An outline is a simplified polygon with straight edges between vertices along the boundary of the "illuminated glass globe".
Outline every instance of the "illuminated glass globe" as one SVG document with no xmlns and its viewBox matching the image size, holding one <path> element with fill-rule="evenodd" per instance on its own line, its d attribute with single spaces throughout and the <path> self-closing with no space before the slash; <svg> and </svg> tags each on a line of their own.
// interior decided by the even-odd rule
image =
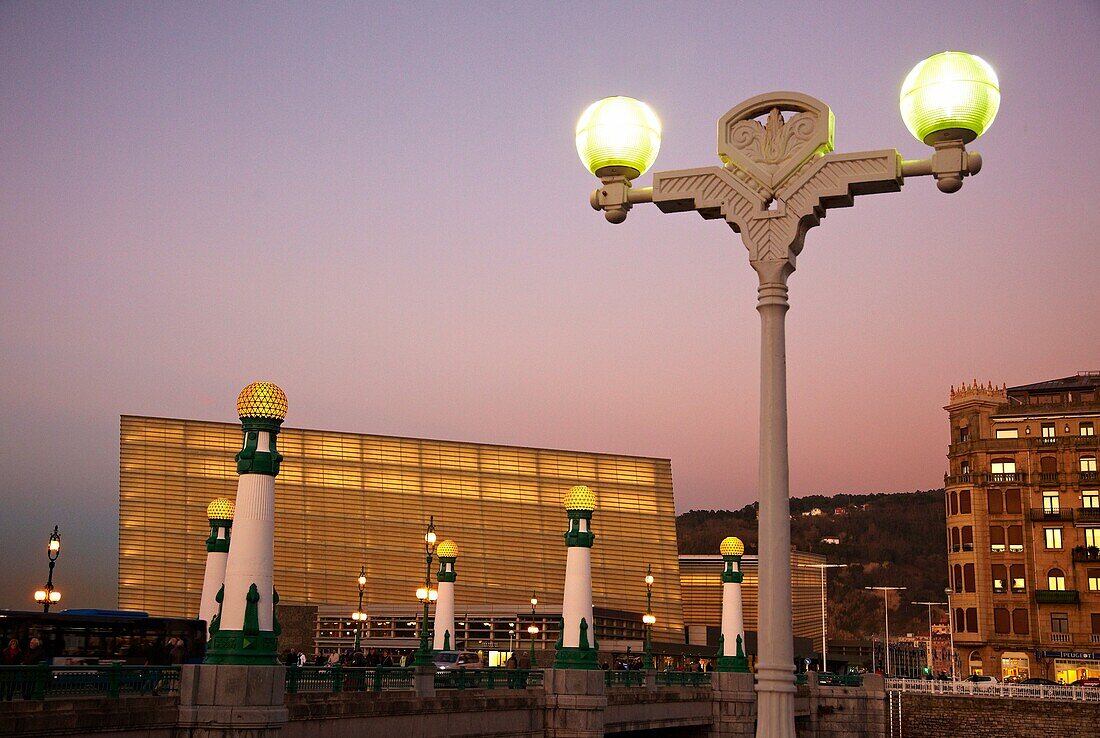
<svg viewBox="0 0 1100 738">
<path fill-rule="evenodd" d="M 283 390 L 273 383 L 267 382 L 255 382 L 244 388 L 239 395 L 237 401 L 237 411 L 240 419 L 267 419 L 280 421 L 284 420 L 288 408 L 287 399 Z"/>
<path fill-rule="evenodd" d="M 643 102 L 630 97 L 616 96 L 602 99 L 589 106 L 580 117 L 576 126 L 576 145 L 581 161 L 590 172 L 598 176 L 621 174 L 629 179 L 638 177 L 652 166 L 659 152 L 661 137 L 661 124 L 653 110 Z"/>
<path fill-rule="evenodd" d="M 910 132 L 919 140 L 930 145 L 941 141 L 961 139 L 965 143 L 972 141 L 989 129 L 998 111 L 1000 102 L 999 82 L 996 73 L 986 61 L 977 56 L 963 52 L 948 51 L 931 56 L 915 66 L 903 82 L 900 98 L 901 115 Z"/>
<path fill-rule="evenodd" d="M 227 498 L 218 498 L 211 502 L 207 508 L 208 520 L 232 520 L 235 512 L 235 503 Z"/>
<path fill-rule="evenodd" d="M 744 544 L 739 538 L 730 536 L 723 539 L 720 545 L 720 551 L 723 556 L 742 556 L 744 553 Z"/>
<path fill-rule="evenodd" d="M 458 548 L 456 543 L 451 540 L 445 540 L 439 544 L 436 550 L 437 555 L 442 558 L 456 558 L 458 555 Z"/>
<path fill-rule="evenodd" d="M 564 498 L 564 506 L 566 510 L 580 510 L 591 511 L 595 509 L 596 503 L 595 493 L 587 486 L 579 485 L 571 488 L 566 494 Z"/>
</svg>

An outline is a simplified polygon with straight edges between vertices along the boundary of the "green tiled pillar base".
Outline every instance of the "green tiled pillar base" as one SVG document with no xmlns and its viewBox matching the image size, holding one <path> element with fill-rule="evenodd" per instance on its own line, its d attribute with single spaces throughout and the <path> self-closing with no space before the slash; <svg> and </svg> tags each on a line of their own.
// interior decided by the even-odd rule
<svg viewBox="0 0 1100 738">
<path fill-rule="evenodd" d="M 261 632 L 257 634 L 246 634 L 242 631 L 230 631 L 222 630 L 213 635 L 208 645 L 204 663 L 213 664 L 262 665 L 277 665 L 277 638 L 273 632 Z"/>
</svg>

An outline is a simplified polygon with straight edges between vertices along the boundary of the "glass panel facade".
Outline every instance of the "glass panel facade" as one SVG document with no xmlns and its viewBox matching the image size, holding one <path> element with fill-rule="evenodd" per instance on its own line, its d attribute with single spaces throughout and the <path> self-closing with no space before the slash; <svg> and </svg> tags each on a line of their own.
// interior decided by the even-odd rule
<svg viewBox="0 0 1100 738">
<path fill-rule="evenodd" d="M 644 579 L 647 565 L 653 565 L 654 640 L 682 641 L 683 631 L 671 464 L 664 459 L 283 428 L 277 441 L 284 458 L 276 484 L 275 581 L 284 604 L 340 605 L 350 613 L 357 603 L 359 566 L 367 567 L 366 612 L 374 605 L 416 604 L 414 593 L 424 577 L 423 532 L 429 516 L 434 515 L 439 540 L 454 539 L 459 547 L 456 611 L 479 604 L 526 604 L 533 589 L 551 609 L 560 608 L 567 550 L 561 537 L 567 526 L 561 498 L 571 485 L 586 484 L 597 492 L 598 506 L 593 523 L 593 604 L 643 614 L 646 604 Z M 237 481 L 234 458 L 243 441 L 239 424 L 129 416 L 122 416 L 120 438 L 119 607 L 192 618 L 197 613 L 206 557 L 206 505 L 218 496 L 235 497 Z"/>
</svg>

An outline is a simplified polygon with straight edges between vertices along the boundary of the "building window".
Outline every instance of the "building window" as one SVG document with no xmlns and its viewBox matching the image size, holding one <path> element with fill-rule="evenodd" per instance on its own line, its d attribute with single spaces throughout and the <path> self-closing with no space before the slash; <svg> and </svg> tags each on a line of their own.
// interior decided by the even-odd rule
<svg viewBox="0 0 1100 738">
<path fill-rule="evenodd" d="M 949 511 L 952 516 L 958 514 L 958 501 L 956 492 L 951 492 L 949 496 Z"/>
<path fill-rule="evenodd" d="M 975 576 L 975 565 L 971 563 L 968 563 L 963 565 L 964 592 L 972 593 L 976 591 Z"/>
<path fill-rule="evenodd" d="M 961 536 L 962 551 L 974 551 L 973 531 L 973 527 L 968 525 L 962 527 Z"/>
<path fill-rule="evenodd" d="M 1000 553 L 1006 551 L 1006 546 L 1005 531 L 1003 527 L 999 526 L 991 526 L 989 530 L 990 534 L 990 545 L 991 551 Z"/>
<path fill-rule="evenodd" d="M 999 514 L 1003 513 L 1003 495 L 1001 491 L 996 489 L 989 489 L 987 492 L 987 507 L 989 514 Z"/>
<path fill-rule="evenodd" d="M 1100 613 L 1091 613 L 1091 632 L 1094 634 L 1100 634 Z"/>
<path fill-rule="evenodd" d="M 1095 428 L 1093 422 L 1081 422 L 1079 431 L 1081 436 L 1095 436 Z"/>
<path fill-rule="evenodd" d="M 1058 491 L 1054 490 L 1043 491 L 1043 507 L 1044 515 L 1048 515 L 1057 516 L 1060 509 L 1060 499 Z"/>
<path fill-rule="evenodd" d="M 964 612 L 962 608 L 956 608 L 954 616 L 954 632 L 963 632 L 965 629 L 965 623 Z"/>
<path fill-rule="evenodd" d="M 1100 569 L 1094 568 L 1087 569 L 1088 589 L 1091 591 L 1100 591 Z"/>
<path fill-rule="evenodd" d="M 1054 633 L 1064 634 L 1069 633 L 1069 621 L 1067 613 L 1061 613 L 1055 612 L 1050 614 L 1051 622 L 1051 632 Z"/>
<path fill-rule="evenodd" d="M 960 465 L 960 471 L 962 476 L 968 481 L 970 473 L 970 462 L 967 460 L 963 460 Z"/>
<path fill-rule="evenodd" d="M 1100 493 L 1096 490 L 1082 490 L 1082 508 L 1095 509 L 1100 508 Z"/>
<path fill-rule="evenodd" d="M 1055 427 L 1054 423 L 1042 423 L 1041 428 L 1041 443 L 1055 443 Z"/>
<path fill-rule="evenodd" d="M 963 592 L 962 568 L 959 564 L 955 564 L 953 568 L 953 580 L 956 594 Z"/>
<path fill-rule="evenodd" d="M 967 608 L 965 613 L 966 615 L 966 628 L 967 632 L 978 633 L 978 629 L 977 608 Z"/>
<path fill-rule="evenodd" d="M 1094 547 L 1100 548 L 1100 528 L 1084 528 L 1085 538 L 1085 548 Z"/>
<path fill-rule="evenodd" d="M 1023 564 L 1012 564 L 1010 567 L 1010 572 L 1009 576 L 1010 580 L 1011 588 L 1014 593 L 1022 593 L 1026 591 L 1025 573 Z"/>
<path fill-rule="evenodd" d="M 971 503 L 971 494 L 970 490 L 963 490 L 959 492 L 959 514 L 969 514 L 972 512 Z"/>
<path fill-rule="evenodd" d="M 991 461 L 991 473 L 995 475 L 1014 475 L 1016 472 L 1016 465 L 1014 460 L 1009 458 L 998 458 Z"/>
<path fill-rule="evenodd" d="M 1003 564 L 993 564 L 991 568 L 992 572 L 992 588 L 994 593 L 1002 593 L 1007 592 L 1008 586 L 1007 577 L 1008 579 L 1008 568 Z"/>
<path fill-rule="evenodd" d="M 1029 621 L 1027 609 L 1018 608 L 1013 610 L 1012 615 L 1013 633 L 1017 635 L 1029 635 Z"/>
<path fill-rule="evenodd" d="M 1021 505 L 1021 494 L 1019 489 L 1010 489 L 1005 491 L 1005 512 L 1009 514 L 1018 514 L 1022 512 Z"/>
<path fill-rule="evenodd" d="M 1065 576 L 1062 570 L 1056 568 L 1048 571 L 1048 589 L 1054 591 L 1065 591 Z"/>
<path fill-rule="evenodd" d="M 1062 548 L 1062 532 L 1061 528 L 1045 528 L 1044 530 L 1045 548 L 1049 550 L 1056 550 Z"/>
<path fill-rule="evenodd" d="M 994 632 L 1000 634 L 1006 634 L 1011 632 L 1011 615 L 1008 609 L 1004 608 L 994 608 Z"/>
<path fill-rule="evenodd" d="M 960 532 L 958 527 L 951 527 L 951 539 L 952 551 L 957 553 L 961 551 L 961 539 Z"/>
<path fill-rule="evenodd" d="M 959 442 L 967 442 L 970 438 L 969 431 L 968 427 L 960 427 L 958 430 Z"/>
<path fill-rule="evenodd" d="M 1002 429 L 997 429 L 995 433 L 997 439 L 1016 439 L 1019 437 L 1017 428 L 1004 428 Z"/>
<path fill-rule="evenodd" d="M 1097 471 L 1096 458 L 1095 456 L 1082 456 L 1080 459 L 1080 471 L 1084 474 L 1090 473 L 1094 475 Z"/>
<path fill-rule="evenodd" d="M 1024 543 L 1023 530 L 1022 526 L 1016 525 L 1009 526 L 1007 532 L 1008 536 L 1008 549 L 1010 553 L 1019 553 L 1024 551 Z"/>
</svg>

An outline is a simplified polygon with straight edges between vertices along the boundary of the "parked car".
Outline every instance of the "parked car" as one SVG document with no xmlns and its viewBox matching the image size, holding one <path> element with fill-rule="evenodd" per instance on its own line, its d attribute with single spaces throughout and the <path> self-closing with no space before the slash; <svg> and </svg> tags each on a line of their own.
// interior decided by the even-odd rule
<svg viewBox="0 0 1100 738">
<path fill-rule="evenodd" d="M 478 654 L 474 652 L 464 651 L 442 651 L 437 653 L 433 659 L 433 663 L 438 670 L 465 669 L 473 669 L 480 668 L 481 664 Z"/>
<path fill-rule="evenodd" d="M 1043 678 L 1034 677 L 1023 680 L 1020 684 L 1025 685 L 1034 685 L 1057 686 L 1057 682 Z"/>
<path fill-rule="evenodd" d="M 1071 686 L 1094 687 L 1100 687 L 1100 678 L 1094 677 L 1089 677 L 1081 679 L 1072 682 Z"/>
<path fill-rule="evenodd" d="M 988 685 L 999 683 L 995 677 L 983 675 L 972 674 L 963 681 Z"/>
</svg>

